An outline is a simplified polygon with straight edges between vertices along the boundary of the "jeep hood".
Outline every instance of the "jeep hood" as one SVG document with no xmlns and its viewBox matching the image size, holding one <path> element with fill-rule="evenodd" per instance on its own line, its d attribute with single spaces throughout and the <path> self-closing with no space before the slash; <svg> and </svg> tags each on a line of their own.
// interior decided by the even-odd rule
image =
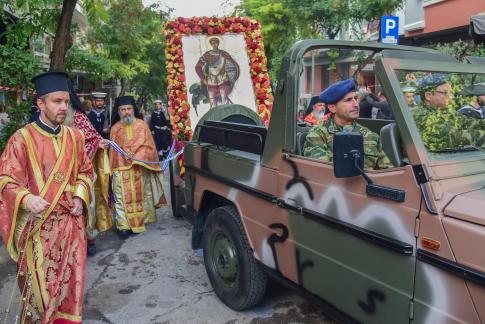
<svg viewBox="0 0 485 324">
<path fill-rule="evenodd" d="M 483 225 L 485 225 L 485 187 L 480 189 L 456 195 L 451 201 L 444 209 L 444 215 L 467 221 Z"/>
</svg>

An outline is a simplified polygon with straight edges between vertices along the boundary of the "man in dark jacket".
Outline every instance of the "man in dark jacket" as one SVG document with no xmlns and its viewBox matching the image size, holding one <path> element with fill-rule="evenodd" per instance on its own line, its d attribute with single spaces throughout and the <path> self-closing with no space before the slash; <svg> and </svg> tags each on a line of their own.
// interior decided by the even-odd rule
<svg viewBox="0 0 485 324">
<path fill-rule="evenodd" d="M 165 107 L 161 100 L 155 100 L 155 108 L 151 116 L 150 121 L 150 129 L 154 139 L 156 146 L 157 150 L 161 156 L 167 151 L 170 144 L 171 136 L 171 126 L 169 121 L 165 115 Z"/>
<path fill-rule="evenodd" d="M 96 131 L 104 138 L 109 138 L 109 117 L 108 112 L 105 106 L 106 93 L 98 92 L 93 92 L 92 95 L 94 98 L 94 104 L 95 102 L 94 108 L 88 113 L 88 117 Z"/>
</svg>

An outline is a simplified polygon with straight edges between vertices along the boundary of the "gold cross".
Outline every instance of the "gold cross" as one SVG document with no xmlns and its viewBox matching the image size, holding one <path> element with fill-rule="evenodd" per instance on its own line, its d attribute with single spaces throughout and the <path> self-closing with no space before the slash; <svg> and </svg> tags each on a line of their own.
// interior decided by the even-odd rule
<svg viewBox="0 0 485 324">
<path fill-rule="evenodd" d="M 56 183 L 60 183 L 64 182 L 65 178 L 65 175 L 60 171 L 59 171 L 54 174 L 54 180 Z"/>
</svg>

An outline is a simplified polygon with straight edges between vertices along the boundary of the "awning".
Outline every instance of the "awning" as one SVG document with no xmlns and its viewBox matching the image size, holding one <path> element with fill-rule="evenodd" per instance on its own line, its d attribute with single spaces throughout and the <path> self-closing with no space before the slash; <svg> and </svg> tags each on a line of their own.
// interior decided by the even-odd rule
<svg viewBox="0 0 485 324">
<path fill-rule="evenodd" d="M 471 15 L 470 28 L 470 34 L 474 40 L 476 44 L 480 43 L 484 43 L 485 45 L 485 14 L 480 14 L 472 16 Z"/>
</svg>

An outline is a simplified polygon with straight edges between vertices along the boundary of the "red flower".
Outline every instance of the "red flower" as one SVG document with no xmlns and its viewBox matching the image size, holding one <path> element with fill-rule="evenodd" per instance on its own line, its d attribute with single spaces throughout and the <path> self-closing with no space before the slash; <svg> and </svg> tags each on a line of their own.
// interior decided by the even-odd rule
<svg viewBox="0 0 485 324">
<path fill-rule="evenodd" d="M 243 31 L 250 65 L 250 73 L 253 84 L 258 113 L 267 127 L 273 100 L 271 92 L 271 84 L 268 77 L 261 32 L 259 23 L 246 17 L 242 18 L 238 17 L 217 18 L 200 17 L 186 18 L 180 17 L 174 21 L 168 22 L 163 33 L 166 35 L 166 64 L 168 79 L 169 112 L 174 129 L 173 135 L 180 139 L 190 139 L 192 134 L 191 123 L 189 114 L 190 106 L 188 102 L 186 82 L 184 74 L 185 66 L 183 62 L 182 35 L 199 33 L 216 34 L 223 34 L 227 32 L 242 33 Z"/>
</svg>

